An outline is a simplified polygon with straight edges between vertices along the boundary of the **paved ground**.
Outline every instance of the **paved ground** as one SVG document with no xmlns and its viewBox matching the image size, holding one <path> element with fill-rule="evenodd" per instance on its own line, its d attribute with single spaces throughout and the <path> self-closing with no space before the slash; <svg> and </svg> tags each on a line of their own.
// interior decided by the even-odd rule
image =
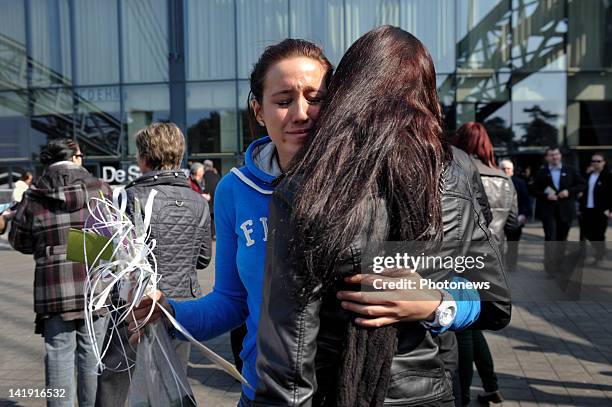
<svg viewBox="0 0 612 407">
<path fill-rule="evenodd" d="M 503 406 L 583 406 L 587 405 L 612 406 L 612 325 L 609 320 L 612 313 L 612 260 L 595 268 L 588 267 L 557 279 L 550 279 L 541 269 L 541 231 L 535 225 L 526 229 L 518 270 L 510 276 L 514 298 L 514 310 L 511 325 L 500 332 L 486 334 L 494 357 L 501 390 L 506 399 Z M 43 348 L 41 338 L 33 333 L 32 289 L 33 265 L 31 258 L 7 249 L 5 241 L 0 238 L 0 406 L 44 406 L 43 400 L 9 398 L 9 389 L 44 387 Z M 190 383 L 200 404 L 204 406 L 235 406 L 241 390 L 236 382 L 206 361 L 197 351 L 192 351 L 189 373 Z M 206 344 L 227 358 L 231 359 L 228 336 L 224 335 Z M 213 285 L 211 268 L 200 274 L 200 281 L 207 291 Z M 473 399 L 481 388 L 476 374 L 472 389 Z"/>
</svg>

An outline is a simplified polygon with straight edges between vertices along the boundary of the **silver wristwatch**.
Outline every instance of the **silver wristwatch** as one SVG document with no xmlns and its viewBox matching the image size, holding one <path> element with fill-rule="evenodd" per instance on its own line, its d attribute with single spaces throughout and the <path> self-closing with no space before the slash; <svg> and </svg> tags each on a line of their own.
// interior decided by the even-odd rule
<svg viewBox="0 0 612 407">
<path fill-rule="evenodd" d="M 449 326 L 453 321 L 456 315 L 457 311 L 457 305 L 454 299 L 448 292 L 444 290 L 440 290 L 442 297 L 442 301 L 436 309 L 434 313 L 434 321 L 421 321 L 421 324 L 428 329 L 435 329 Z"/>
</svg>

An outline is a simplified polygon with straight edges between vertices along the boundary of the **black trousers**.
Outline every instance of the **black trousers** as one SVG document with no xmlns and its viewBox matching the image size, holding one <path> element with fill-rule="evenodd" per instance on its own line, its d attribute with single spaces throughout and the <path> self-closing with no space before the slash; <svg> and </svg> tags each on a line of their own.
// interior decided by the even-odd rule
<svg viewBox="0 0 612 407">
<path fill-rule="evenodd" d="M 214 213 L 212 212 L 210 212 L 211 222 L 211 238 L 214 240 L 216 240 L 216 231 L 214 219 Z"/>
<path fill-rule="evenodd" d="M 596 251 L 596 259 L 600 260 L 604 258 L 606 253 L 605 238 L 605 234 L 608 224 L 608 217 L 602 212 L 593 208 L 587 208 L 582 211 L 581 230 L 581 234 L 583 238 L 590 241 Z"/>
<path fill-rule="evenodd" d="M 552 274 L 560 269 L 560 262 L 562 262 L 565 255 L 565 246 L 571 225 L 571 221 L 561 217 L 558 205 L 552 212 L 541 217 L 545 236 L 544 257 L 544 263 L 545 271 Z"/>
<path fill-rule="evenodd" d="M 510 272 L 515 272 L 518 258 L 518 247 L 522 232 L 523 227 L 522 226 L 514 230 L 506 233 L 507 242 L 506 243 L 506 250 L 505 259 L 506 269 Z"/>
<path fill-rule="evenodd" d="M 571 225 L 571 220 L 567 220 L 561 217 L 560 212 L 558 206 L 552 213 L 547 214 L 541 218 L 544 230 L 545 237 L 545 241 L 566 241 L 568 236 Z"/>
<path fill-rule="evenodd" d="M 479 375 L 482 381 L 483 387 L 485 392 L 492 392 L 498 390 L 497 378 L 494 371 L 494 363 L 487 343 L 482 331 L 469 328 L 456 334 L 458 343 L 459 359 L 459 369 L 458 367 L 461 398 L 461 403 L 465 405 L 470 403 L 470 391 L 473 375 L 473 364 L 475 364 Z"/>
</svg>

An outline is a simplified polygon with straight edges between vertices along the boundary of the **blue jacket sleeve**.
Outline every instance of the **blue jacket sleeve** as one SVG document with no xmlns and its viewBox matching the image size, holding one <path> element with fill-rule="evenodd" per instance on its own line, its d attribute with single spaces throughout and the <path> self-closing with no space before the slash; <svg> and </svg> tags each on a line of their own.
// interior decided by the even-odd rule
<svg viewBox="0 0 612 407">
<path fill-rule="evenodd" d="M 447 292 L 452 296 L 456 303 L 457 309 L 455 317 L 453 321 L 450 325 L 436 329 L 432 329 L 432 332 L 437 333 L 441 333 L 447 330 L 458 331 L 465 329 L 478 319 L 481 307 L 480 304 L 480 297 L 476 289 L 458 289 L 448 289 Z M 467 280 L 461 277 L 454 277 L 452 281 L 457 282 L 467 282 Z"/>
<path fill-rule="evenodd" d="M 247 292 L 240 278 L 236 264 L 237 244 L 237 237 L 234 230 L 235 220 L 235 212 L 232 186 L 234 181 L 233 174 L 229 174 L 220 181 L 217 188 L 214 206 L 215 210 L 215 222 L 217 239 L 215 261 L 215 284 L 212 292 L 202 298 L 186 301 L 169 301 L 175 311 L 175 318 L 198 340 L 206 340 L 226 332 L 244 323 L 248 315 L 247 298 Z"/>
</svg>

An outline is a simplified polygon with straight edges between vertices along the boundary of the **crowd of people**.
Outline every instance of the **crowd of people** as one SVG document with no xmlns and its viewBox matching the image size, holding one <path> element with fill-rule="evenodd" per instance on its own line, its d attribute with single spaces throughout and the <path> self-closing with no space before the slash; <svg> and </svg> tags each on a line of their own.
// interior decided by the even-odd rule
<svg viewBox="0 0 612 407">
<path fill-rule="evenodd" d="M 9 239 L 14 248 L 36 259 L 34 301 L 37 330 L 45 341 L 45 374 L 47 387 L 67 389 L 68 399 L 49 399 L 49 405 L 118 406 L 128 401 L 131 365 L 142 330 L 135 329 L 146 317 L 150 323 L 163 317 L 162 306 L 198 340 L 206 340 L 230 331 L 235 361 L 246 380 L 238 406 L 296 406 L 469 405 L 474 363 L 485 387 L 477 399 L 483 403 L 503 401 L 483 330 L 502 330 L 511 320 L 511 300 L 506 270 L 515 271 L 518 256 L 516 245 L 503 246 L 505 241 L 518 241 L 531 213 L 530 193 L 537 198 L 536 215 L 542 220 L 546 241 L 565 241 L 579 202 L 582 237 L 594 243 L 597 263 L 604 260 L 607 219 L 612 217 L 612 180 L 602 153 L 594 154 L 586 178 L 563 163 L 558 147 L 547 148 L 544 166 L 529 185 L 514 175 L 511 160 L 496 162 L 491 141 L 482 123 L 465 123 L 450 141 L 444 134 L 434 66 L 428 51 L 416 37 L 398 28 L 384 25 L 365 34 L 347 50 L 335 71 L 319 46 L 305 40 L 287 39 L 264 50 L 250 76 L 249 119 L 268 133 L 248 146 L 244 165 L 221 177 L 211 161 L 189 163 L 189 176 L 180 170 L 186 145 L 180 129 L 172 123 L 155 123 L 136 133 L 137 161 L 143 175 L 125 186 L 127 215 L 133 214 L 135 197 L 145 203 L 154 193 L 150 237 L 156 240 L 154 252 L 162 279 L 156 292 L 143 299 L 119 336 L 110 335 L 104 316 L 97 318 L 97 340 L 109 347 L 103 362 L 108 368 L 96 376 L 95 359 L 83 330 L 83 283 L 86 277 L 85 266 L 65 260 L 68 228 L 84 228 L 88 199 L 99 194 L 112 195 L 109 187 L 82 168 L 83 155 L 76 141 L 68 139 L 51 140 L 40 155 L 45 171 L 33 184 L 32 174 L 25 174 L 16 189 L 19 205 L 0 219 L 12 222 Z M 360 263 L 371 241 L 455 242 L 445 255 L 460 255 L 475 245 L 489 255 L 479 277 L 494 287 L 487 295 L 477 289 L 418 289 L 392 299 L 360 290 L 373 282 Z M 202 296 L 196 271 L 208 267 L 216 239 L 214 290 Z M 172 344 L 186 370 L 190 346 L 178 332 Z M 552 274 L 558 254 L 547 253 L 545 265 Z M 464 279 L 438 270 L 440 279 Z"/>
</svg>

